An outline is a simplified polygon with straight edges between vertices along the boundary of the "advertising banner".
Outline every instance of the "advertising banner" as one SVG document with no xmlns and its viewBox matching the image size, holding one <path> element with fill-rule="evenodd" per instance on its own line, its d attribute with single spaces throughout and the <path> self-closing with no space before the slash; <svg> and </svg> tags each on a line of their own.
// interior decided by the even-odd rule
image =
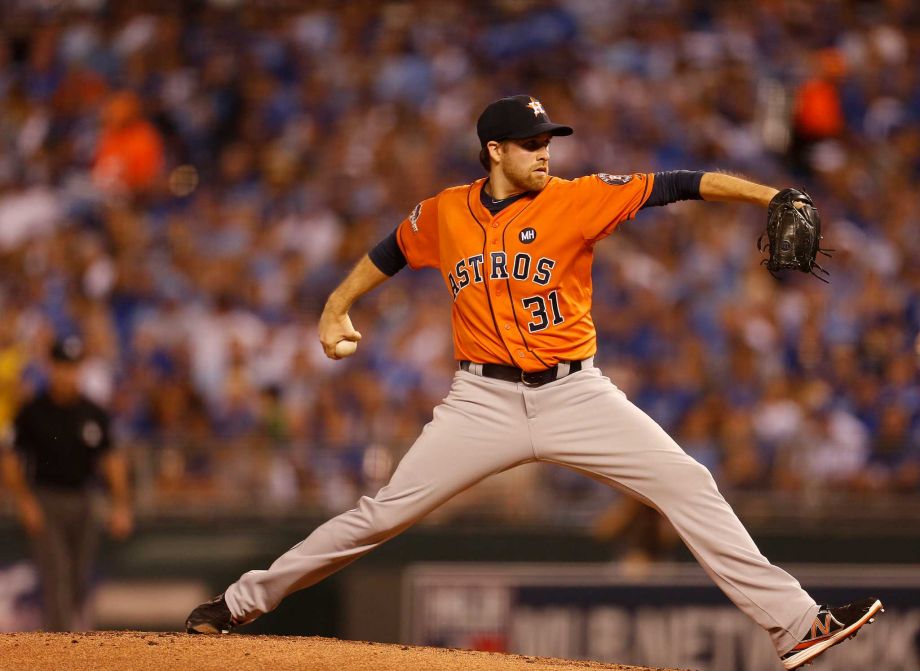
<svg viewBox="0 0 920 671">
<path fill-rule="evenodd" d="M 41 618 L 38 574 L 33 564 L 27 561 L 21 561 L 10 564 L 0 563 L 0 632 L 10 632 L 34 630 L 41 626 Z"/>
<path fill-rule="evenodd" d="M 685 667 L 702 671 L 759 671 L 782 668 L 766 633 L 735 608 L 699 567 L 688 565 L 657 565 L 632 575 L 608 564 L 553 565 L 549 564 L 426 564 L 409 567 L 404 584 L 403 640 L 415 644 L 510 652 L 520 654 L 649 666 Z M 920 566 L 832 566 L 802 565 L 787 568 L 820 603 L 842 604 L 868 596 L 881 597 L 887 610 L 870 628 L 846 644 L 845 653 L 830 652 L 821 660 L 823 671 L 878 669 L 888 671 L 915 671 L 920 668 Z"/>
</svg>

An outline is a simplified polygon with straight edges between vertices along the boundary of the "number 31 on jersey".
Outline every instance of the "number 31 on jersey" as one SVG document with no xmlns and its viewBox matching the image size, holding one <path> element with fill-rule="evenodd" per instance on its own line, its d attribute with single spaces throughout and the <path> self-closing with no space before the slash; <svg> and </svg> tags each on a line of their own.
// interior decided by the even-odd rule
<svg viewBox="0 0 920 671">
<path fill-rule="evenodd" d="M 561 314 L 559 306 L 557 290 L 552 290 L 545 298 L 540 295 L 533 296 L 522 299 L 522 304 L 524 308 L 530 311 L 533 320 L 527 324 L 528 330 L 531 333 L 542 331 L 549 327 L 551 323 L 554 326 L 564 323 L 564 319 Z"/>
</svg>

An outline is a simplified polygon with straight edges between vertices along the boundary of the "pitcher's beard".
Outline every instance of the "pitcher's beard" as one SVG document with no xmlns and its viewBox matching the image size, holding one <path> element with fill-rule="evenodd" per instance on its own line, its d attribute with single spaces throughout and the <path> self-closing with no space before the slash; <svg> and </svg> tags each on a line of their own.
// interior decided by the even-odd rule
<svg viewBox="0 0 920 671">
<path fill-rule="evenodd" d="M 527 170 L 519 173 L 511 172 L 505 170 L 505 178 L 512 184 L 516 191 L 540 191 L 545 186 L 549 179 L 549 172 L 536 172 L 532 170 Z"/>
</svg>

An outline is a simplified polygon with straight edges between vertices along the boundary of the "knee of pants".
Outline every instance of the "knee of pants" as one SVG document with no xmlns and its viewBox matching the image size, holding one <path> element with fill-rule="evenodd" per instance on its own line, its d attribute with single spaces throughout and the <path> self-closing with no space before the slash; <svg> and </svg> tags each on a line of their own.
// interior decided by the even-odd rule
<svg viewBox="0 0 920 671">
<path fill-rule="evenodd" d="M 417 510 L 418 506 L 414 506 L 404 502 L 383 501 L 368 497 L 362 497 L 355 509 L 343 514 L 343 522 L 351 541 L 361 544 L 376 542 L 390 537 L 400 532 L 421 516 Z"/>
<path fill-rule="evenodd" d="M 685 507 L 689 501 L 697 497 L 710 495 L 718 490 L 716 483 L 712 475 L 706 467 L 688 457 L 687 460 L 665 469 L 660 478 L 660 494 L 657 501 L 653 501 L 664 513 L 668 507 Z"/>
<path fill-rule="evenodd" d="M 680 470 L 680 481 L 681 485 L 691 491 L 708 493 L 717 489 L 716 483 L 709 469 L 705 466 L 688 457 L 687 462 Z"/>
</svg>

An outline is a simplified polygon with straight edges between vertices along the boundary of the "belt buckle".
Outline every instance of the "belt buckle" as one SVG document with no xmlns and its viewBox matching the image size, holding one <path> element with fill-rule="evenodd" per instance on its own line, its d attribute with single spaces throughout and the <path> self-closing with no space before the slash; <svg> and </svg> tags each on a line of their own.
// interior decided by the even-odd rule
<svg viewBox="0 0 920 671">
<path fill-rule="evenodd" d="M 532 373 L 521 370 L 521 381 L 526 387 L 533 388 L 541 386 L 547 382 L 552 381 L 541 378 L 543 377 L 541 376 L 553 369 L 548 369 L 547 371 L 543 371 Z M 535 380 L 527 378 L 530 376 L 538 376 Z"/>
</svg>

